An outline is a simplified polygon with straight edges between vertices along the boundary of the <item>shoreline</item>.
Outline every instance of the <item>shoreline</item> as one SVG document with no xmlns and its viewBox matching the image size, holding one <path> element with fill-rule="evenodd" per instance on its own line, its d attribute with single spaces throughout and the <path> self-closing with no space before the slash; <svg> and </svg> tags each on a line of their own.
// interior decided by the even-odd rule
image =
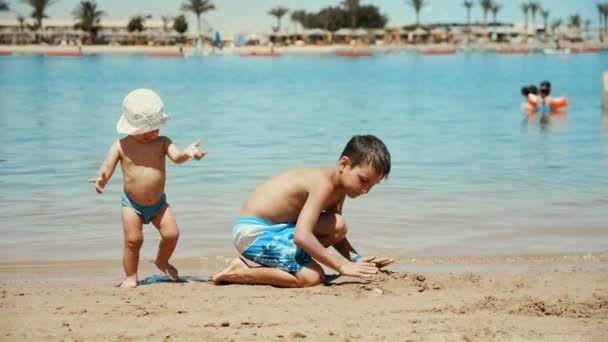
<svg viewBox="0 0 608 342">
<path fill-rule="evenodd" d="M 485 274 L 528 274 L 542 272 L 596 272 L 608 270 L 608 250 L 583 253 L 569 253 L 469 256 L 390 255 L 398 260 L 387 269 L 397 272 L 422 272 L 436 274 L 452 273 L 459 274 L 470 272 Z M 122 260 L 118 256 L 116 259 L 98 260 L 25 260 L 0 262 L 0 286 L 17 287 L 29 284 L 70 284 L 74 285 L 91 284 L 102 284 L 111 285 L 120 281 L 122 276 Z M 173 258 L 172 262 L 179 270 L 184 279 L 198 279 L 204 281 L 227 266 L 236 255 L 211 255 L 202 257 Z M 153 260 L 142 257 L 140 261 L 139 280 L 156 277 L 160 274 L 153 264 Z M 335 272 L 326 268 L 326 274 L 335 276 Z"/>
<path fill-rule="evenodd" d="M 360 46 L 340 45 L 314 46 L 310 45 L 302 46 L 278 46 L 274 48 L 275 53 L 290 55 L 310 54 L 314 55 L 335 54 L 341 51 L 360 51 L 378 53 L 425 52 L 429 54 L 445 52 L 497 52 L 521 54 L 542 51 L 546 49 L 554 49 L 553 44 L 547 43 L 520 44 L 500 43 L 490 43 L 482 44 L 476 43 L 474 44 L 427 44 L 413 45 L 409 44 L 387 45 L 366 45 Z M 189 47 L 183 49 L 183 55 L 180 51 L 178 46 L 121 46 L 99 45 L 86 45 L 81 47 L 65 45 L 0 45 L 0 56 L 19 55 L 35 55 L 42 54 L 49 55 L 66 53 L 77 55 L 121 55 L 144 54 L 154 55 L 158 57 L 178 57 L 195 53 L 195 48 Z M 574 50 L 573 52 L 596 52 L 608 49 L 608 42 L 588 41 L 587 42 L 563 44 L 562 48 L 568 48 Z M 226 47 L 220 54 L 224 55 L 257 53 L 264 54 L 269 52 L 269 46 L 243 46 L 239 47 Z M 203 54 L 211 54 L 210 47 L 206 46 L 203 50 Z"/>
</svg>

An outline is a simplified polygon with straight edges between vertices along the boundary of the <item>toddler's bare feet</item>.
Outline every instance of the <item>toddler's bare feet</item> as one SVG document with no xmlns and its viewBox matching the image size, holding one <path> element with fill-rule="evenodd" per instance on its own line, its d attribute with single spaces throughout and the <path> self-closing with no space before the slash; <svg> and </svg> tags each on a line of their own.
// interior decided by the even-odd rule
<svg viewBox="0 0 608 342">
<path fill-rule="evenodd" d="M 172 265 L 167 262 L 163 263 L 156 261 L 155 264 L 159 270 L 170 278 L 171 280 L 176 281 L 178 278 L 178 270 Z"/>
<path fill-rule="evenodd" d="M 125 280 L 118 286 L 121 288 L 136 288 L 137 286 L 137 276 L 129 276 L 125 278 Z"/>
<path fill-rule="evenodd" d="M 249 267 L 239 258 L 237 258 L 232 260 L 228 267 L 212 277 L 212 282 L 216 285 L 220 285 L 225 282 L 232 282 L 237 281 L 240 277 L 240 270 L 246 269 Z"/>
</svg>

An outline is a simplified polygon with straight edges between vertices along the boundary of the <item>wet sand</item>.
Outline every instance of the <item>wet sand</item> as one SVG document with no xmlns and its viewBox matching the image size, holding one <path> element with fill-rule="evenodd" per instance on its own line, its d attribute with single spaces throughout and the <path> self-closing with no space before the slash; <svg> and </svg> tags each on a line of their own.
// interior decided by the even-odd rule
<svg viewBox="0 0 608 342">
<path fill-rule="evenodd" d="M 311 340 L 365 341 L 376 340 L 399 341 L 605 341 L 608 331 L 608 252 L 586 254 L 463 258 L 402 258 L 394 267 L 367 280 L 330 276 L 327 285 L 304 289 L 279 289 L 267 286 L 226 285 L 215 287 L 206 279 L 226 265 L 230 258 L 221 256 L 176 261 L 183 279 L 180 283 L 165 282 L 164 278 L 152 276 L 156 272 L 149 261 L 141 261 L 140 277 L 148 281 L 135 289 L 120 289 L 113 286 L 121 280 L 120 261 L 17 262 L 0 264 L 2 289 L 0 335 L 3 341 L 42 340 L 139 340 L 246 341 L 250 340 L 291 341 Z"/>
</svg>

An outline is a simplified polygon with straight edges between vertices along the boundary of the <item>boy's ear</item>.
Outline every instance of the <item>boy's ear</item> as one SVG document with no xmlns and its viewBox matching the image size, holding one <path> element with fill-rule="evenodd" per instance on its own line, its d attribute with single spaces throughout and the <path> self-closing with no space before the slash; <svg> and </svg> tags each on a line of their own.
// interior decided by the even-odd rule
<svg viewBox="0 0 608 342">
<path fill-rule="evenodd" d="M 351 162 L 350 158 L 346 156 L 343 156 L 339 159 L 338 164 L 341 168 L 349 167 L 351 166 Z"/>
</svg>

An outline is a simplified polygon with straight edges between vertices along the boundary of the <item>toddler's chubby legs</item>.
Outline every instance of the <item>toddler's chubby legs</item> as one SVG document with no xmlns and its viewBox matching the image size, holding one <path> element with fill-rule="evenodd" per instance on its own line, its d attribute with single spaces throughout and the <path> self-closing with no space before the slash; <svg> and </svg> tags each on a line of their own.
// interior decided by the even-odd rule
<svg viewBox="0 0 608 342">
<path fill-rule="evenodd" d="M 137 286 L 138 279 L 137 275 L 140 249 L 143 243 L 143 234 L 142 230 L 143 222 L 139 215 L 130 208 L 122 207 L 121 212 L 124 236 L 123 257 L 123 266 L 126 277 L 119 287 L 126 288 L 133 288 Z"/>
<path fill-rule="evenodd" d="M 152 222 L 159 232 L 161 236 L 161 242 L 160 242 L 157 256 L 155 263 L 159 270 L 173 280 L 177 280 L 178 276 L 178 271 L 174 266 L 169 263 L 169 260 L 175 250 L 179 236 L 179 230 L 176 221 L 175 214 L 170 206 L 166 205 L 160 212 L 159 214 L 155 216 Z"/>
<path fill-rule="evenodd" d="M 123 265 L 126 277 L 119 287 L 128 288 L 132 288 L 137 287 L 138 277 L 138 269 L 140 249 L 143 243 L 143 222 L 140 216 L 130 208 L 126 207 L 122 207 L 122 219 L 124 235 L 123 260 Z M 176 223 L 175 216 L 172 210 L 169 206 L 165 206 L 157 216 L 151 221 L 159 231 L 161 238 L 158 253 L 155 264 L 163 273 L 173 280 L 177 280 L 178 270 L 168 262 L 168 261 L 176 247 L 179 235 L 179 231 Z"/>
<path fill-rule="evenodd" d="M 213 283 L 217 285 L 224 283 L 259 284 L 281 287 L 307 287 L 319 285 L 325 280 L 325 274 L 322 268 L 317 262 L 313 261 L 296 274 L 294 275 L 276 268 L 266 267 L 249 268 L 240 258 L 235 258 L 227 268 L 212 277 Z M 322 244 L 327 247 L 337 244 L 345 238 L 347 230 L 343 220 L 341 216 L 337 214 L 324 214 L 320 218 L 313 232 Z"/>
</svg>

